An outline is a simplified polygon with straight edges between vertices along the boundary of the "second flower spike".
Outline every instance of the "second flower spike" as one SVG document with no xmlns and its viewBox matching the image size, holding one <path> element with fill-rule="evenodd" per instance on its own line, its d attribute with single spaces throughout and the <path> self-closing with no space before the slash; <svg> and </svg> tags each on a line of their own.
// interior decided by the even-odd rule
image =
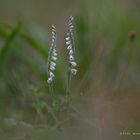
<svg viewBox="0 0 140 140">
<path fill-rule="evenodd" d="M 55 76 L 54 71 L 56 68 L 57 53 L 56 46 L 56 29 L 54 25 L 52 25 L 52 33 L 51 42 L 51 46 L 49 51 L 48 62 L 48 81 L 47 79 L 48 84 L 51 84 L 53 81 Z"/>
<path fill-rule="evenodd" d="M 68 23 L 68 30 L 66 36 L 66 43 L 67 49 L 69 53 L 69 72 L 70 70 L 71 74 L 76 75 L 77 71 L 76 67 L 77 65 L 76 61 L 75 63 L 75 58 L 74 54 L 75 52 L 74 40 L 73 27 L 74 29 L 73 20 L 74 20 L 73 16 L 70 16 Z"/>
</svg>

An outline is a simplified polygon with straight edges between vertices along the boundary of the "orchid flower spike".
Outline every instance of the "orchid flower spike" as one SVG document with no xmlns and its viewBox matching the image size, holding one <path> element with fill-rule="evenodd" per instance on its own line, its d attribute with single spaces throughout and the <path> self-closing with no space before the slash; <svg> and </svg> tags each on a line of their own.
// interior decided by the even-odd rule
<svg viewBox="0 0 140 140">
<path fill-rule="evenodd" d="M 75 58 L 74 53 L 75 53 L 74 38 L 73 32 L 74 26 L 73 24 L 74 18 L 75 17 L 71 16 L 69 17 L 68 26 L 68 30 L 66 36 L 66 43 L 67 49 L 69 53 L 69 66 L 71 74 L 76 75 L 77 71 L 76 67 L 77 65 L 76 61 L 75 63 Z"/>
<path fill-rule="evenodd" d="M 54 76 L 54 71 L 56 68 L 57 53 L 56 46 L 56 28 L 53 24 L 52 27 L 52 33 L 51 42 L 51 46 L 49 51 L 48 62 L 48 81 L 47 79 L 48 84 L 51 84 L 53 82 L 55 75 Z"/>
</svg>

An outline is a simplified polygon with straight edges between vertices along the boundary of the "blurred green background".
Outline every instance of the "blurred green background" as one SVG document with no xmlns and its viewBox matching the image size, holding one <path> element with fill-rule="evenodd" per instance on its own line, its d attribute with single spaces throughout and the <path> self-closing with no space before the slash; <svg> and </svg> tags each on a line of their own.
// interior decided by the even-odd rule
<svg viewBox="0 0 140 140">
<path fill-rule="evenodd" d="M 57 139 L 64 140 L 128 140 L 139 140 L 140 135 L 134 136 L 132 132 L 140 133 L 140 114 L 138 110 L 140 106 L 140 54 L 140 0 L 74 0 L 69 1 L 63 0 L 10 0 L 0 0 L 0 140 L 53 140 Z M 78 74 L 72 78 L 71 92 L 72 100 L 71 102 L 72 110 L 64 112 L 57 108 L 52 111 L 49 105 L 49 91 L 47 83 L 47 66 L 48 52 L 50 47 L 51 33 L 51 24 L 55 24 L 57 29 L 57 45 L 59 58 L 56 71 L 56 76 L 54 90 L 57 98 L 63 98 L 65 95 L 65 90 L 67 78 L 68 61 L 65 43 L 65 37 L 67 29 L 67 23 L 70 15 L 74 16 L 75 20 L 74 24 L 75 28 L 74 32 L 76 52 L 76 58 L 78 66 Z M 130 132 L 132 135 L 120 135 L 121 132 Z"/>
</svg>

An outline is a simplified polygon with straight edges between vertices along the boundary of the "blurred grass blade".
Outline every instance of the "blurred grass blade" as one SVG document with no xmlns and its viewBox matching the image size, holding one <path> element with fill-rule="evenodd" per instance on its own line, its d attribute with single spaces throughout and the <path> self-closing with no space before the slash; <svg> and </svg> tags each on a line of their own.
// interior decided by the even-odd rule
<svg viewBox="0 0 140 140">
<path fill-rule="evenodd" d="M 21 47 L 20 45 L 16 44 L 16 47 L 14 49 L 16 53 L 16 55 L 17 53 L 19 57 L 23 60 L 33 73 L 35 76 L 36 74 L 36 77 L 40 80 L 44 80 L 46 78 L 47 79 L 46 75 L 44 74 L 43 73 L 43 72 L 40 68 L 40 66 L 39 68 L 36 62 L 33 62 L 35 61 L 31 59 Z"/>
<path fill-rule="evenodd" d="M 6 28 L 0 27 L 0 36 L 2 39 L 6 39 L 8 35 L 7 31 L 4 29 Z"/>
<path fill-rule="evenodd" d="M 46 59 L 48 58 L 48 53 L 44 47 L 40 44 L 32 37 L 26 33 L 22 32 L 20 35 L 20 36 L 24 41 L 25 39 L 25 43 L 26 41 L 31 47 L 37 51 L 37 53 L 41 54 L 42 57 Z"/>
<path fill-rule="evenodd" d="M 12 46 L 13 45 L 11 45 L 17 36 L 19 32 L 21 27 L 21 23 L 18 23 L 16 27 L 12 30 L 10 34 L 5 41 L 5 43 L 0 52 L 0 75 L 1 73 L 5 63 L 5 61 L 7 58 L 9 53 Z M 7 37 L 6 36 L 6 33 L 4 32 L 3 31 L 3 36 Z"/>
<path fill-rule="evenodd" d="M 34 38 L 29 34 L 27 34 L 27 33 L 22 31 L 22 32 L 19 33 L 19 35 L 21 38 L 22 39 L 27 43 L 31 46 L 29 47 L 31 47 L 36 50 L 36 52 L 40 54 L 43 58 L 47 59 L 48 57 L 48 53 L 46 49 L 40 44 L 42 43 L 38 43 L 36 39 Z M 6 38 L 8 35 L 7 31 L 5 30 L 8 30 L 4 27 L 0 27 L 0 35 L 2 38 Z"/>
</svg>

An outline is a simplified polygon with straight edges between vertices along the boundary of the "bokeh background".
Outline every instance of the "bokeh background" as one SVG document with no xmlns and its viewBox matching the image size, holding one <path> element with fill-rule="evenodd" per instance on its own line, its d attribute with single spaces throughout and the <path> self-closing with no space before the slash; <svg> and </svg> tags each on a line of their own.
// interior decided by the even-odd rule
<svg viewBox="0 0 140 140">
<path fill-rule="evenodd" d="M 53 140 L 57 139 L 64 140 L 133 140 L 140 140 L 140 114 L 139 110 L 140 104 L 140 40 L 140 0 L 134 0 L 58 0 L 0 0 L 0 140 Z M 67 29 L 67 23 L 70 15 L 75 16 L 74 24 L 75 28 L 74 32 L 76 52 L 76 58 L 78 66 L 78 74 L 72 78 L 71 93 L 72 100 L 71 103 L 73 110 L 68 112 L 58 111 L 50 113 L 48 102 L 48 98 L 49 92 L 47 82 L 47 60 L 51 37 L 51 25 L 55 24 L 57 31 L 57 45 L 59 58 L 57 66 L 54 90 L 56 97 L 63 98 L 65 94 L 65 89 L 67 80 L 68 58 L 65 43 L 65 37 Z M 134 136 L 133 132 L 138 134 Z"/>
</svg>

